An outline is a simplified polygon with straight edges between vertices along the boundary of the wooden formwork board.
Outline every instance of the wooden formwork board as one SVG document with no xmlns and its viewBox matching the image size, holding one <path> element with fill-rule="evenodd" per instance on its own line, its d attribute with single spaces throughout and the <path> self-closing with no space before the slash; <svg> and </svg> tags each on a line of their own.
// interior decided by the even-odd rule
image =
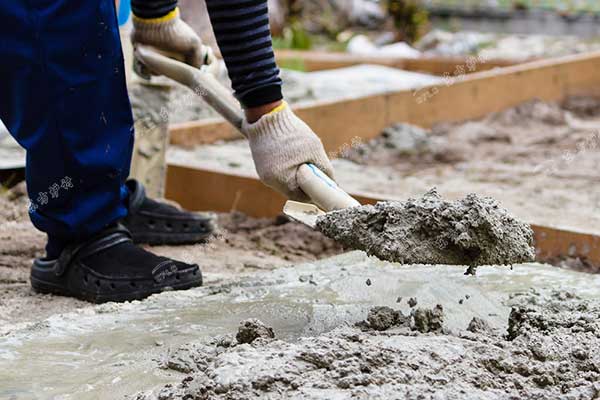
<svg viewBox="0 0 600 400">
<path fill-rule="evenodd" d="M 283 67 L 299 68 L 307 72 L 340 68 L 363 64 L 374 64 L 418 72 L 422 72 L 441 76 L 445 74 L 453 74 L 459 69 L 469 66 L 473 68 L 472 72 L 482 71 L 517 64 L 524 61 L 503 60 L 495 59 L 472 63 L 468 57 L 429 57 L 409 58 L 382 56 L 368 56 L 337 52 L 283 50 L 276 50 L 275 54 L 278 64 Z"/>
<path fill-rule="evenodd" d="M 336 101 L 319 101 L 297 105 L 294 109 L 322 138 L 327 151 L 336 151 L 352 142 L 356 137 L 367 140 L 377 136 L 384 127 L 396 122 L 410 123 L 426 128 L 441 122 L 453 122 L 481 117 L 535 98 L 548 101 L 556 101 L 570 95 L 600 94 L 600 51 L 583 54 L 531 62 L 497 69 L 469 74 L 450 82 L 427 86 L 417 90 L 405 90 Z M 213 119 L 208 121 L 196 121 L 171 126 L 171 143 L 186 146 L 211 143 L 217 140 L 228 140 L 241 137 L 223 119 Z"/>
<path fill-rule="evenodd" d="M 255 176 L 227 173 L 217 170 L 201 169 L 175 165 L 170 165 L 168 169 L 166 197 L 175 200 L 187 209 L 199 211 L 209 210 L 222 212 L 239 211 L 255 217 L 271 217 L 281 214 L 285 201 L 284 197 L 261 183 Z M 561 229 L 535 224 L 531 226 L 535 236 L 535 244 L 538 260 L 543 261 L 564 257 L 579 257 L 591 265 L 595 271 L 600 272 L 600 236 L 590 233 Z M 386 199 L 375 194 L 351 193 L 361 204 L 372 204 Z"/>
</svg>

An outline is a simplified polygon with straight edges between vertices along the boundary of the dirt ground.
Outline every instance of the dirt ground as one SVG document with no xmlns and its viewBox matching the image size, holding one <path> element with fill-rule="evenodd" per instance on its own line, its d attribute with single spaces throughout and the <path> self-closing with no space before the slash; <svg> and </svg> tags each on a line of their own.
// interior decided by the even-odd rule
<svg viewBox="0 0 600 400">
<path fill-rule="evenodd" d="M 147 247 L 152 251 L 162 255 L 198 264 L 205 275 L 206 284 L 221 283 L 241 274 L 251 274 L 263 270 L 270 270 L 293 263 L 314 260 L 339 253 L 342 249 L 331 240 L 300 224 L 290 222 L 284 217 L 273 219 L 254 219 L 238 213 L 216 215 L 219 229 L 215 236 L 205 244 L 197 245 Z M 91 305 L 89 303 L 59 296 L 35 294 L 29 286 L 29 269 L 33 259 L 44 255 L 45 235 L 36 230 L 28 219 L 25 185 L 20 184 L 0 197 L 0 325 L 4 325 L 41 320 L 52 315 Z"/>
</svg>

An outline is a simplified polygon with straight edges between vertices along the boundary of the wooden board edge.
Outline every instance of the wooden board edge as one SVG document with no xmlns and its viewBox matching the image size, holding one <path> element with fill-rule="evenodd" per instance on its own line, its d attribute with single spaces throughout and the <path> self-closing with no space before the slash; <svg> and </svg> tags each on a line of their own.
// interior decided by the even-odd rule
<svg viewBox="0 0 600 400">
<path fill-rule="evenodd" d="M 362 64 L 373 64 L 402 69 L 409 71 L 428 73 L 441 76 L 445 74 L 453 74 L 458 70 L 463 69 L 473 72 L 482 71 L 522 63 L 530 60 L 487 59 L 482 62 L 473 60 L 481 60 L 472 56 L 460 57 L 426 56 L 415 58 L 410 58 L 383 56 L 369 56 L 338 52 L 283 50 L 275 50 L 276 61 L 283 68 L 297 69 L 307 72 L 317 71 L 354 66 Z"/>
</svg>

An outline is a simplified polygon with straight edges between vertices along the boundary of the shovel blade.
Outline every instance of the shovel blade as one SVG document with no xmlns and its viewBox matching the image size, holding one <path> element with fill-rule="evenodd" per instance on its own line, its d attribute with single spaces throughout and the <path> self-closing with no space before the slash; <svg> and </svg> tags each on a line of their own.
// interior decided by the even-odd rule
<svg viewBox="0 0 600 400">
<path fill-rule="evenodd" d="M 296 221 L 304 224 L 314 229 L 316 226 L 316 221 L 318 216 L 326 214 L 325 212 L 316 206 L 312 204 L 288 200 L 285 204 L 283 209 L 283 213 L 290 218 Z"/>
</svg>

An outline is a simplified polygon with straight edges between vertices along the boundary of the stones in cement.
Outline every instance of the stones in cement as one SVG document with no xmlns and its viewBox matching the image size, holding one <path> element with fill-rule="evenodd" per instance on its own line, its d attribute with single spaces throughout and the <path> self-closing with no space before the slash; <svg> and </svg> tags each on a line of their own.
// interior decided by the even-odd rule
<svg viewBox="0 0 600 400">
<path fill-rule="evenodd" d="M 478 317 L 473 317 L 473 318 L 470 322 L 467 328 L 467 330 L 473 333 L 491 334 L 494 333 L 493 329 L 486 320 L 483 319 Z"/>
<path fill-rule="evenodd" d="M 369 330 L 384 331 L 396 327 L 409 327 L 414 330 L 424 333 L 432 332 L 437 333 L 441 333 L 443 329 L 444 314 L 442 305 L 438 304 L 432 308 L 419 308 L 412 311 L 410 315 L 405 315 L 399 310 L 395 310 L 390 307 L 384 306 L 379 306 L 371 308 L 365 321 L 360 321 L 354 325 L 364 330 Z"/>
<path fill-rule="evenodd" d="M 422 333 L 434 332 L 441 333 L 443 328 L 443 322 L 444 316 L 443 309 L 442 305 L 438 304 L 432 309 L 424 308 L 418 308 L 413 311 L 414 329 Z"/>
<path fill-rule="evenodd" d="M 238 343 L 251 343 L 258 338 L 272 339 L 276 337 L 272 328 L 266 325 L 261 321 L 257 319 L 247 319 L 241 322 L 236 337 Z"/>
<path fill-rule="evenodd" d="M 392 308 L 385 306 L 378 306 L 370 309 L 367 318 L 366 323 L 359 323 L 356 325 L 376 330 L 381 331 L 400 326 L 408 326 L 410 322 L 410 318 L 404 315 L 401 311 L 392 309 Z"/>
<path fill-rule="evenodd" d="M 429 150 L 429 137 L 426 131 L 414 125 L 400 123 L 396 123 L 386 128 L 382 131 L 381 135 L 364 145 L 372 150 L 382 147 L 388 149 L 393 149 L 399 155 L 417 155 Z M 369 151 L 369 149 L 364 150 Z"/>
<path fill-rule="evenodd" d="M 481 265 L 503 265 L 534 261 L 535 254 L 533 246 L 533 232 L 529 226 L 513 217 L 493 199 L 470 194 L 461 200 L 449 201 L 442 199 L 434 188 L 418 199 L 410 199 L 404 202 L 380 202 L 375 205 L 367 205 L 329 212 L 318 218 L 316 226 L 318 230 L 348 248 L 362 250 L 383 260 L 407 264 L 436 264 L 476 266 Z"/>
</svg>

